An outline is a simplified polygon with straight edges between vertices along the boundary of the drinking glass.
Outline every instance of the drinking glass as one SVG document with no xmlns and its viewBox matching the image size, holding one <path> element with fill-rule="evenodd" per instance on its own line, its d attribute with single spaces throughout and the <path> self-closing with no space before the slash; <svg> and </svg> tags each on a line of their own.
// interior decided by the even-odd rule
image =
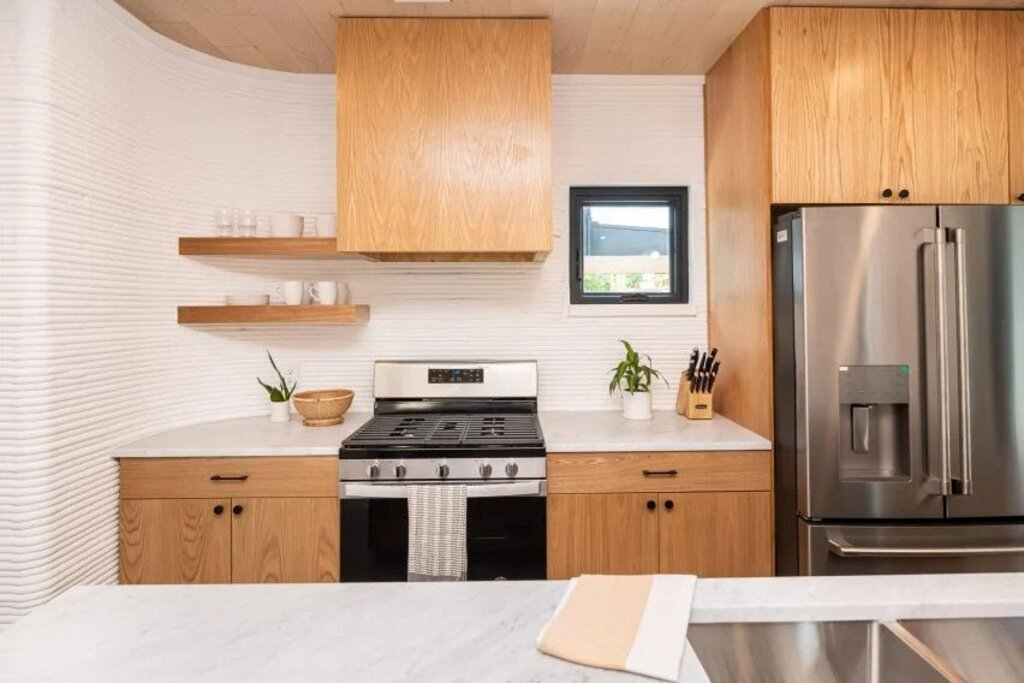
<svg viewBox="0 0 1024 683">
<path fill-rule="evenodd" d="M 257 218 L 255 211 L 251 210 L 246 210 L 242 212 L 239 222 L 238 227 L 239 236 L 249 238 L 256 236 Z"/>
<path fill-rule="evenodd" d="M 218 237 L 231 237 L 233 233 L 234 223 L 234 219 L 233 212 L 229 209 L 221 209 L 216 212 L 215 218 L 216 224 L 216 233 Z"/>
</svg>

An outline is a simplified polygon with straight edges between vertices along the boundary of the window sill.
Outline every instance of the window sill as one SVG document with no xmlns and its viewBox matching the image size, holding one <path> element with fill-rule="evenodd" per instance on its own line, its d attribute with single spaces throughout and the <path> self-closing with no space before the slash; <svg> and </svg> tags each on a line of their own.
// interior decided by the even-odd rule
<svg viewBox="0 0 1024 683">
<path fill-rule="evenodd" d="M 694 317 L 698 315 L 697 305 L 690 303 L 685 304 L 572 304 L 568 305 L 569 317 L 591 318 L 606 317 Z"/>
</svg>

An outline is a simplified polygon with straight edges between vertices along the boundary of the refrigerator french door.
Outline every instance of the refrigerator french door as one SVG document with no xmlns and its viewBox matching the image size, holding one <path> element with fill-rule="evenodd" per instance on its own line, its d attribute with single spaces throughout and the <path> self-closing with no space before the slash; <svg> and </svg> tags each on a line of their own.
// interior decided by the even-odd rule
<svg viewBox="0 0 1024 683">
<path fill-rule="evenodd" d="M 773 227 L 773 298 L 775 361 L 777 571 L 781 574 L 828 574 L 1024 570 L 1024 331 L 1024 212 L 1008 207 L 868 206 L 864 207 L 808 207 L 778 215 Z"/>
</svg>

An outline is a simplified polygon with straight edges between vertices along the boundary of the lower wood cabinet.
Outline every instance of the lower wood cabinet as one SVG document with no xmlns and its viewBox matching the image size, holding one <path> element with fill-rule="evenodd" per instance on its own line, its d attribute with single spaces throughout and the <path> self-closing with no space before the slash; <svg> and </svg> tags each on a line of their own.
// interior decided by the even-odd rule
<svg viewBox="0 0 1024 683">
<path fill-rule="evenodd" d="M 710 493 L 659 494 L 659 570 L 664 573 L 682 573 L 710 577 L 768 576 L 772 574 L 773 562 L 772 507 L 771 494 L 767 492 L 722 492 Z"/>
<path fill-rule="evenodd" d="M 771 452 L 708 453 L 608 454 L 549 455 L 548 471 L 547 546 L 548 579 L 565 579 L 585 573 L 620 574 L 685 573 L 708 577 L 770 576 L 773 572 L 772 494 L 770 490 Z M 604 492 L 617 487 L 620 491 Z"/>
<path fill-rule="evenodd" d="M 623 493 L 619 494 L 554 494 L 548 496 L 547 507 L 548 530 L 547 573 L 549 579 L 569 578 L 584 573 L 613 574 L 646 574 L 659 572 L 659 534 L 656 498 L 647 494 Z"/>
<path fill-rule="evenodd" d="M 231 537 L 230 500 L 188 499 L 175 500 L 154 499 L 150 500 L 121 500 L 120 507 L 119 538 L 120 562 L 120 582 L 127 584 L 162 583 L 229 583 L 231 579 Z"/>
<path fill-rule="evenodd" d="M 337 458 L 179 458 L 175 459 L 135 459 L 121 462 L 121 492 L 119 529 L 120 581 L 126 584 L 189 583 L 332 582 L 339 580 L 339 501 L 337 495 Z"/>
<path fill-rule="evenodd" d="M 339 561 L 339 499 L 295 498 L 254 498 L 250 499 L 233 499 L 233 509 L 240 511 L 233 517 L 231 555 L 231 581 L 237 583 L 286 582 L 325 582 L 338 581 Z"/>
</svg>

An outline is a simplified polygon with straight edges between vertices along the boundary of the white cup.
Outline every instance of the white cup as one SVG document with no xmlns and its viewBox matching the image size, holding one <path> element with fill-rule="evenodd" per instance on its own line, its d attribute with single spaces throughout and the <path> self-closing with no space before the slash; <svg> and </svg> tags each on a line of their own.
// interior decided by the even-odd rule
<svg viewBox="0 0 1024 683">
<path fill-rule="evenodd" d="M 321 214 L 317 216 L 316 235 L 322 238 L 332 238 L 337 236 L 337 227 L 336 214 Z"/>
<path fill-rule="evenodd" d="M 282 301 L 287 305 L 301 305 L 303 302 L 303 295 L 305 291 L 305 283 L 302 281 L 286 281 L 281 285 L 277 286 L 274 291 L 274 297 L 278 302 Z"/>
<path fill-rule="evenodd" d="M 286 238 L 296 238 L 302 236 L 303 228 L 303 217 L 300 215 L 283 215 L 280 220 L 275 220 L 271 228 L 273 237 Z"/>
<path fill-rule="evenodd" d="M 312 300 L 319 304 L 330 305 L 334 305 L 338 303 L 338 283 L 333 281 L 318 281 L 309 287 L 309 293 Z"/>
<path fill-rule="evenodd" d="M 318 217 L 315 215 L 306 215 L 302 217 L 303 225 L 303 237 L 313 237 L 317 236 Z"/>
</svg>

